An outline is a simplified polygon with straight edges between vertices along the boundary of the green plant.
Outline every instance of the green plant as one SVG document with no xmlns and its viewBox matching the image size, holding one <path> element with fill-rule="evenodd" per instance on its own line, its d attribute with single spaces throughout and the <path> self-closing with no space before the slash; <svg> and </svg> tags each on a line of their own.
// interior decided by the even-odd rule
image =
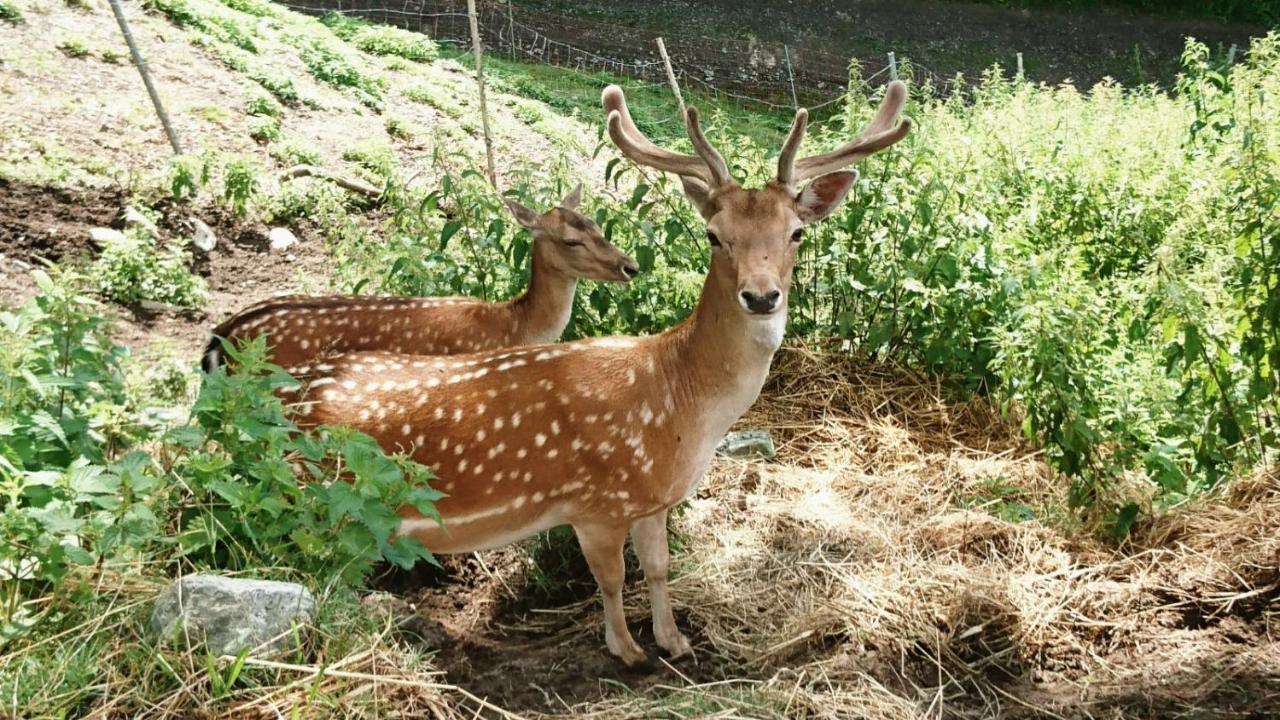
<svg viewBox="0 0 1280 720">
<path fill-rule="evenodd" d="M 277 393 L 298 383 L 265 360 L 266 341 L 260 337 L 243 348 L 225 347 L 238 370 L 229 376 L 222 367 L 208 377 L 192 411 L 197 425 L 173 430 L 168 439 L 190 453 L 176 469 L 187 478 L 192 493 L 182 517 L 179 543 L 187 555 L 224 568 L 284 564 L 304 572 L 336 576 L 353 585 L 361 582 L 377 559 L 384 558 L 404 567 L 431 556 L 421 544 L 409 537 L 392 538 L 399 521 L 395 508 L 411 505 L 427 517 L 435 517 L 434 501 L 443 495 L 429 487 L 430 470 L 403 457 L 387 457 L 372 438 L 344 428 L 322 428 L 311 434 L 299 434 Z M 300 478 L 292 468 L 295 461 L 303 470 Z M 335 468 L 341 468 L 341 480 L 334 481 Z"/>
<path fill-rule="evenodd" d="M 68 57 L 76 59 L 87 57 L 92 53 L 83 40 L 76 37 L 67 37 L 58 43 L 57 48 L 59 50 Z"/>
<path fill-rule="evenodd" d="M 412 139 L 413 135 L 408 122 L 402 118 L 396 116 L 388 115 L 384 119 L 384 126 L 388 135 L 394 138 L 402 140 L 407 140 Z"/>
<path fill-rule="evenodd" d="M 187 269 L 191 259 L 186 251 L 172 244 L 159 251 L 150 237 L 127 233 L 125 240 L 108 243 L 92 267 L 98 291 L 105 297 L 121 304 L 134 305 L 141 301 L 152 301 L 188 308 L 200 307 L 207 300 L 204 282 Z"/>
<path fill-rule="evenodd" d="M 147 10 L 161 13 L 178 25 L 196 30 L 218 41 L 228 43 L 248 53 L 257 53 L 258 49 L 253 39 L 255 33 L 251 26 L 243 26 L 238 22 L 226 17 L 201 14 L 185 0 L 144 0 L 144 6 Z"/>
<path fill-rule="evenodd" d="M 298 143 L 287 142 L 272 147 L 271 154 L 277 161 L 284 165 L 321 165 L 321 156 L 315 148 Z"/>
<path fill-rule="evenodd" d="M 247 214 L 249 207 L 260 191 L 259 175 L 261 170 L 251 158 L 240 156 L 232 156 L 225 159 L 222 169 L 222 199 L 231 206 L 236 215 L 242 217 Z"/>
<path fill-rule="evenodd" d="M 417 62 L 429 62 L 435 59 L 438 53 L 435 43 L 424 35 L 385 25 L 374 25 L 359 19 L 337 13 L 328 13 L 320 19 L 336 35 L 361 50 L 375 55 L 394 56 Z"/>
<path fill-rule="evenodd" d="M 203 186 L 208 183 L 210 172 L 209 161 L 190 156 L 179 156 L 170 160 L 167 172 L 167 183 L 171 198 L 180 202 L 195 197 Z"/>
<path fill-rule="evenodd" d="M 100 54 L 101 59 L 105 62 L 111 64 L 123 64 L 126 56 L 122 53 L 112 49 L 103 49 Z"/>
<path fill-rule="evenodd" d="M 282 136 L 278 121 L 272 117 L 254 117 L 250 119 L 249 128 L 249 135 L 256 141 L 263 144 L 279 140 Z"/>
<path fill-rule="evenodd" d="M 361 102 L 373 108 L 380 108 L 383 83 L 380 79 L 367 75 L 338 47 L 315 38 L 298 38 L 296 42 L 299 48 L 301 58 L 311 75 L 320 81 L 340 89 L 351 90 Z"/>
<path fill-rule="evenodd" d="M 0 22 L 6 22 L 15 25 L 23 23 L 23 17 L 21 12 L 15 4 L 9 0 L 0 0 Z"/>
<path fill-rule="evenodd" d="M 257 95 L 250 99 L 246 105 L 246 114 L 253 116 L 259 116 L 275 118 L 281 117 L 283 113 L 283 109 L 281 105 L 270 96 Z"/>
<path fill-rule="evenodd" d="M 0 435 L 0 564 L 3 568 L 4 607 L 0 609 L 0 626 L 7 638 L 23 631 L 29 618 L 21 603 L 23 582 L 53 582 L 65 575 L 71 565 L 91 563 L 95 552 L 105 552 L 138 532 L 157 531 L 154 515 L 144 506 L 130 504 L 128 494 L 133 486 L 147 486 L 143 458 L 120 453 L 140 432 L 127 401 L 120 365 L 126 351 L 110 342 L 106 320 L 97 304 L 84 294 L 88 279 L 71 271 L 50 276 L 39 270 L 32 274 L 41 292 L 17 311 L 0 313 Z"/>
</svg>

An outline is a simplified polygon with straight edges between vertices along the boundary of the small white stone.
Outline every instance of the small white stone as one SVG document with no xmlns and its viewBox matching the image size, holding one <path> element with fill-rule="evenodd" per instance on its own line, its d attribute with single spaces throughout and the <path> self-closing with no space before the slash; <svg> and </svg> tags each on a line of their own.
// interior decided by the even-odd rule
<svg viewBox="0 0 1280 720">
<path fill-rule="evenodd" d="M 197 218 L 191 218 L 191 223 L 195 229 L 192 238 L 192 244 L 201 251 L 207 253 L 213 250 L 217 244 L 217 239 L 215 234 L 211 228 L 201 220 Z"/>
<path fill-rule="evenodd" d="M 284 252 L 298 243 L 298 239 L 289 229 L 282 227 L 274 227 L 269 230 L 268 235 L 270 252 Z"/>
</svg>

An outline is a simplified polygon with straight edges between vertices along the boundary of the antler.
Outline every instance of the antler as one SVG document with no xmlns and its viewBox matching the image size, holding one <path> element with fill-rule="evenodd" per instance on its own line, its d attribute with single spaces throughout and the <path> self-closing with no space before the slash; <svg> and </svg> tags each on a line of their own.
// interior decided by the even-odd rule
<svg viewBox="0 0 1280 720">
<path fill-rule="evenodd" d="M 830 152 L 795 160 L 807 117 L 804 110 L 798 111 L 779 160 L 778 181 L 789 186 L 799 181 L 835 171 L 860 161 L 880 150 L 895 144 L 906 136 L 910 131 L 912 124 L 909 118 L 898 119 L 906 99 L 906 87 L 902 82 L 896 81 L 889 84 L 884 98 L 875 116 L 865 129 L 854 139 Z"/>
<path fill-rule="evenodd" d="M 697 155 L 685 155 L 661 148 L 644 136 L 635 125 L 630 115 L 622 89 L 615 85 L 609 85 L 602 94 L 602 104 L 606 113 L 609 134 L 614 143 L 622 153 L 636 163 L 683 176 L 695 178 L 714 188 L 729 184 L 733 182 L 724 158 L 707 140 L 701 130 L 696 109 L 691 107 L 686 110 L 686 128 Z"/>
</svg>

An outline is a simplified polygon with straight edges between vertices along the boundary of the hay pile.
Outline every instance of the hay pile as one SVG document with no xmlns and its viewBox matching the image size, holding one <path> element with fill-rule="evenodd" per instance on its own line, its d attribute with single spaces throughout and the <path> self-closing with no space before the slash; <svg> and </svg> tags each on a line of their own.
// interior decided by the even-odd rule
<svg viewBox="0 0 1280 720">
<path fill-rule="evenodd" d="M 752 686 L 787 698 L 788 717 L 1093 717 L 1244 716 L 1280 710 L 1280 645 L 1276 626 L 1280 552 L 1280 472 L 1237 481 L 1220 497 L 1207 497 L 1148 526 L 1120 550 L 1080 532 L 1061 508 L 1062 485 L 1009 425 L 980 400 L 949 405 L 937 389 L 901 373 L 803 349 L 782 354 L 766 395 L 741 426 L 771 428 L 781 442 L 776 463 L 718 460 L 700 491 L 673 525 L 681 546 L 671 592 L 718 654 L 759 680 Z M 633 619 L 647 610 L 640 587 L 631 595 Z M 633 706 L 612 708 L 622 714 L 644 715 Z M 1017 522 L 1031 508 L 1035 518 Z"/>
</svg>

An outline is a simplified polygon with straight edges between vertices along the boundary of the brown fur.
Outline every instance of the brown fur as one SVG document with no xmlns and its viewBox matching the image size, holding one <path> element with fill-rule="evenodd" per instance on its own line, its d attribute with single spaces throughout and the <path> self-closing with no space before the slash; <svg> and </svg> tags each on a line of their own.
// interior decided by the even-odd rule
<svg viewBox="0 0 1280 720">
<path fill-rule="evenodd" d="M 236 342 L 263 335 L 269 336 L 270 361 L 289 369 L 331 354 L 356 351 L 387 351 L 414 354 L 445 355 L 556 341 L 567 325 L 578 278 L 628 281 L 636 269 L 633 260 L 605 240 L 599 228 L 587 218 L 562 206 L 539 215 L 517 205 L 522 213 L 516 216 L 534 235 L 529 288 L 518 298 L 503 302 L 488 302 L 466 297 L 429 298 L 337 296 L 291 296 L 275 298 L 244 309 L 215 328 L 204 359 L 207 373 L 222 362 L 221 338 Z"/>
</svg>

